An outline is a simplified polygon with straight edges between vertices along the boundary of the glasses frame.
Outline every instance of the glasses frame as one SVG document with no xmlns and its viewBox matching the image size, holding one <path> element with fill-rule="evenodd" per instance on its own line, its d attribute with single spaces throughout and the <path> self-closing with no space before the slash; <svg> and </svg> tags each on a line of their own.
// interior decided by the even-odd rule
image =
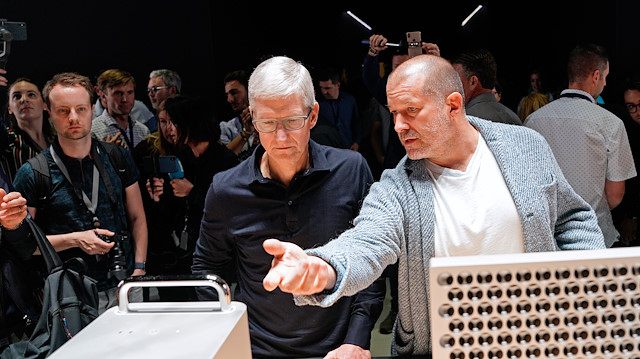
<svg viewBox="0 0 640 359">
<path fill-rule="evenodd" d="M 283 126 L 283 128 L 289 131 L 293 131 L 301 129 L 304 125 L 307 119 L 310 115 L 312 111 L 312 107 L 306 116 L 293 116 L 285 118 L 281 120 L 263 119 L 256 120 L 252 120 L 252 123 L 257 131 L 261 133 L 271 133 L 276 131 L 279 123 Z M 274 130 L 270 131 L 262 131 L 258 129 L 257 123 L 263 123 L 266 122 L 275 122 L 276 124 Z M 303 119 L 301 126 L 293 129 L 288 127 L 285 124 L 287 120 L 291 120 L 293 119 Z"/>
<path fill-rule="evenodd" d="M 636 113 L 640 107 L 640 103 L 636 104 L 630 103 L 625 103 L 625 104 L 627 108 L 630 113 Z"/>
<path fill-rule="evenodd" d="M 160 90 L 163 89 L 167 89 L 171 87 L 172 86 L 154 86 L 150 88 L 147 88 L 147 93 L 155 93 Z"/>
</svg>

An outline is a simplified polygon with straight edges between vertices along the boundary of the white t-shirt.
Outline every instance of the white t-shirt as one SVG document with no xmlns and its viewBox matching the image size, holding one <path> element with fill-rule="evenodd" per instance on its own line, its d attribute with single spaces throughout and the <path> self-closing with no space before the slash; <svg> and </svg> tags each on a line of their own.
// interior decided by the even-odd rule
<svg viewBox="0 0 640 359">
<path fill-rule="evenodd" d="M 442 167 L 425 160 L 428 171 L 433 180 L 435 221 L 434 249 L 436 257 L 514 253 L 524 253 L 524 238 L 520 219 L 514 201 L 495 158 L 480 134 L 478 146 L 465 172 Z"/>
</svg>

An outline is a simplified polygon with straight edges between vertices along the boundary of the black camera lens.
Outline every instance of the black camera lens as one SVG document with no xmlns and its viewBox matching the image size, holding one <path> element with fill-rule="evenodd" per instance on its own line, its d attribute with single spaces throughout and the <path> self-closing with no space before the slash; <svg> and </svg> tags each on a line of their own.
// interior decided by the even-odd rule
<svg viewBox="0 0 640 359">
<path fill-rule="evenodd" d="M 111 279 L 113 278 L 119 281 L 125 279 L 127 276 L 127 265 L 126 258 L 123 246 L 123 240 L 127 239 L 126 233 L 112 236 L 98 235 L 97 236 L 107 243 L 113 242 L 115 244 L 106 255 L 108 264 L 108 268 L 107 279 Z"/>
</svg>

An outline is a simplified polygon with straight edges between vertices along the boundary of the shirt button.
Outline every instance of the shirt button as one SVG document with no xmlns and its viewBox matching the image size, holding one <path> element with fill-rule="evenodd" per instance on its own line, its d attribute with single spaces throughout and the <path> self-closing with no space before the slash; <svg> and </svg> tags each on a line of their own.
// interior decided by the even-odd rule
<svg viewBox="0 0 640 359">
<path fill-rule="evenodd" d="M 287 204 L 290 206 L 293 204 L 293 201 L 290 200 L 290 202 L 289 200 Z"/>
</svg>

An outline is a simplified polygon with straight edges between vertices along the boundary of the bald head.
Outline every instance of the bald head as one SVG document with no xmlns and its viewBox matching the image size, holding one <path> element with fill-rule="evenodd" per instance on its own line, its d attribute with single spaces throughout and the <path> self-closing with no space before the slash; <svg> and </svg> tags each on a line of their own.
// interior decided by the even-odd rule
<svg viewBox="0 0 640 359">
<path fill-rule="evenodd" d="M 429 96 L 434 96 L 438 100 L 442 100 L 452 93 L 457 92 L 464 96 L 464 92 L 460 78 L 458 74 L 449 61 L 441 57 L 432 55 L 421 55 L 412 58 L 404 62 L 399 66 L 390 74 L 387 85 L 387 91 L 401 83 L 418 81 L 422 82 L 422 87 L 423 93 Z"/>
</svg>

